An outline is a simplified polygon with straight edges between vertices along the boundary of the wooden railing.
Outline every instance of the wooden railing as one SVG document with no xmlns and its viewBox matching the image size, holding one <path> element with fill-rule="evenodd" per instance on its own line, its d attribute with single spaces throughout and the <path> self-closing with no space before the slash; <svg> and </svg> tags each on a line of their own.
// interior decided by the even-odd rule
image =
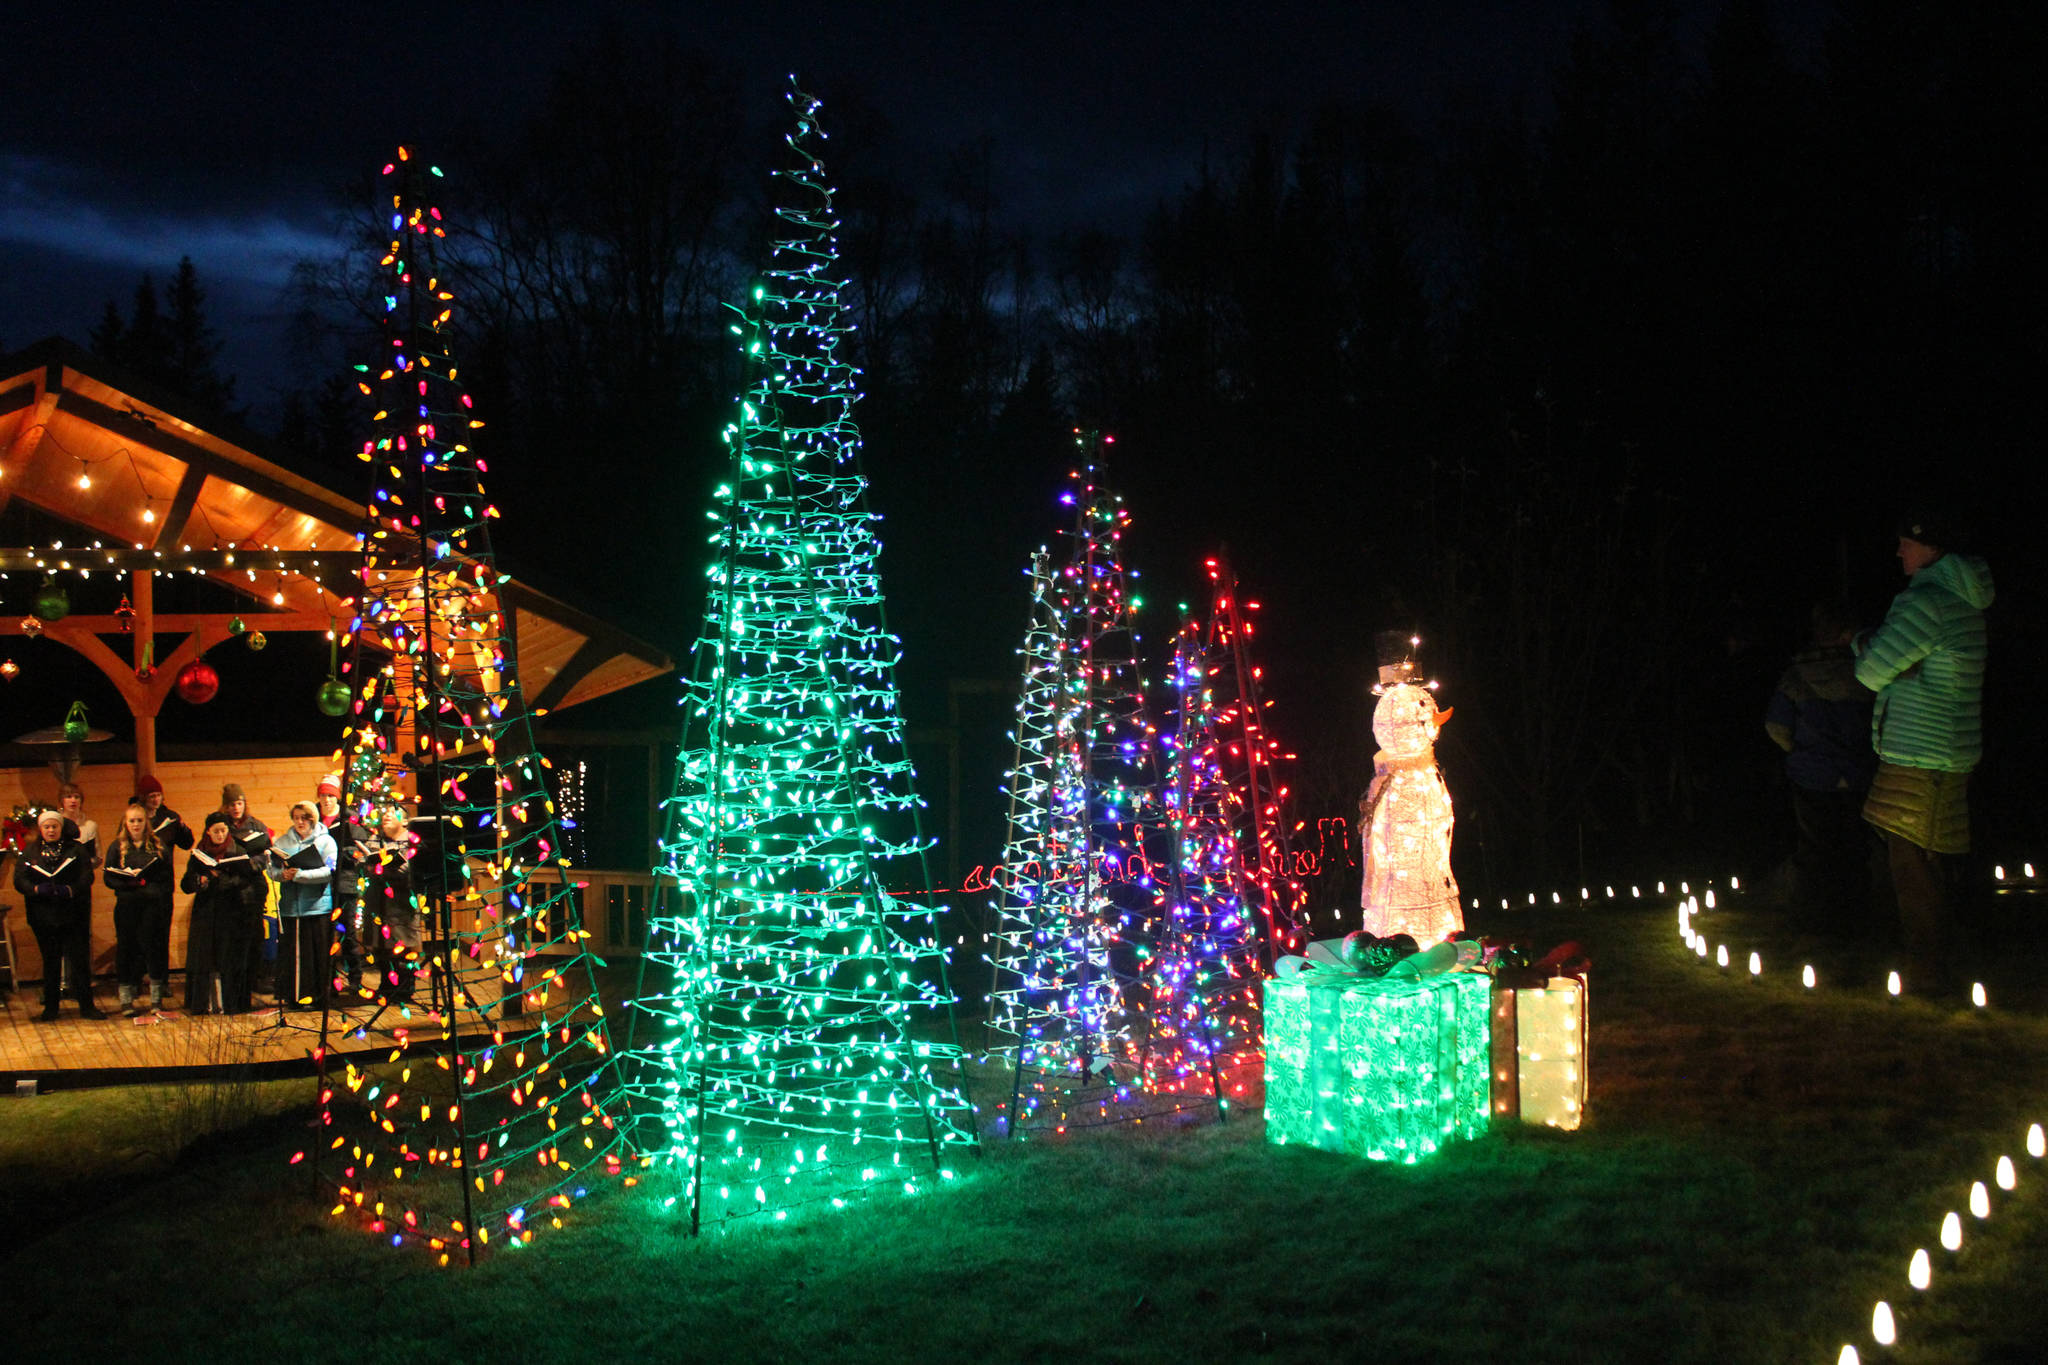
<svg viewBox="0 0 2048 1365">
<path fill-rule="evenodd" d="M 637 955 L 643 950 L 653 898 L 654 879 L 650 871 L 538 867 L 528 875 L 534 885 L 559 885 L 565 881 L 574 886 L 584 928 L 592 935 L 588 946 L 602 958 Z"/>
</svg>

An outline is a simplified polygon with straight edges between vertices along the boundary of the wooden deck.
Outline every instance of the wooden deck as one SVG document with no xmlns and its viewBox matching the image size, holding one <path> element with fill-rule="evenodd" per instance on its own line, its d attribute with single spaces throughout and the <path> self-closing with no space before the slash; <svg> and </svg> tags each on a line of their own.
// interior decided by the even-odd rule
<svg viewBox="0 0 2048 1365">
<path fill-rule="evenodd" d="M 81 1020 L 72 1001 L 63 1002 L 59 1020 L 39 1023 L 40 991 L 35 986 L 0 997 L 0 1090 L 16 1091 L 30 1081 L 40 1090 L 195 1078 L 230 1068 L 255 1067 L 262 1077 L 312 1073 L 313 1052 L 320 1042 L 318 1011 L 285 1014 L 286 1027 L 277 1027 L 280 1013 L 271 1007 L 236 1016 L 189 1016 L 178 1010 L 131 1019 L 120 1015 L 111 989 L 101 989 L 97 1003 L 109 1015 L 104 1021 Z M 330 1057 L 360 1053 L 388 1057 L 395 1029 L 410 1029 L 424 1037 L 440 1034 L 416 1006 L 410 1019 L 389 1008 L 364 1037 L 356 1038 L 350 1030 L 368 1023 L 376 1011 L 363 1005 L 329 1014 Z M 481 1016 L 464 1012 L 462 1032 L 484 1033 L 489 1026 Z"/>
</svg>

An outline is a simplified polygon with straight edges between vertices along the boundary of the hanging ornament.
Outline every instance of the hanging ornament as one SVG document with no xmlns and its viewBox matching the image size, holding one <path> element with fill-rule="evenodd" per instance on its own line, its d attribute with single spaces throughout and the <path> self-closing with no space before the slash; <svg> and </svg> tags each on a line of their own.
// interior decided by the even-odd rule
<svg viewBox="0 0 2048 1365">
<path fill-rule="evenodd" d="M 217 694 L 219 689 L 219 675 L 213 667 L 202 660 L 194 660 L 183 667 L 176 677 L 174 688 L 181 699 L 195 706 L 210 702 Z"/>
<path fill-rule="evenodd" d="M 124 594 L 114 613 L 121 633 L 133 633 L 134 623 L 135 612 L 128 597 Z"/>
<path fill-rule="evenodd" d="M 141 663 L 135 668 L 135 676 L 138 681 L 146 683 L 151 681 L 154 677 L 153 654 L 153 639 L 145 641 L 143 650 Z"/>
<path fill-rule="evenodd" d="M 321 713 L 329 717 L 339 718 L 348 711 L 351 700 L 351 691 L 347 684 L 331 676 L 319 686 L 316 696 L 316 704 Z"/>
<path fill-rule="evenodd" d="M 46 579 L 33 598 L 31 606 L 34 616 L 44 622 L 56 622 L 68 615 L 71 607 L 70 599 L 64 588 L 53 580 Z"/>
<path fill-rule="evenodd" d="M 247 629 L 246 624 L 238 614 L 230 618 L 227 628 L 230 635 L 239 636 L 245 633 Z"/>
<path fill-rule="evenodd" d="M 338 636 L 331 619 L 328 635 L 330 646 L 330 663 L 329 676 L 319 687 L 316 694 L 316 705 L 322 714 L 332 718 L 338 718 L 345 714 L 351 702 L 351 688 L 338 679 Z"/>
<path fill-rule="evenodd" d="M 21 633 L 30 638 L 39 637 L 43 632 L 44 626 L 41 619 L 33 615 L 23 619 L 20 623 Z"/>
<path fill-rule="evenodd" d="M 65 740 L 70 743 L 77 744 L 85 742 L 91 732 L 85 704 L 81 701 L 73 701 L 67 713 L 62 727 Z"/>
<path fill-rule="evenodd" d="M 267 645 L 267 637 L 262 631 L 258 630 L 248 634 L 247 639 L 248 647 L 253 651 L 262 651 Z"/>
<path fill-rule="evenodd" d="M 21 670 L 18 664 L 10 658 L 0 661 L 0 678 L 10 682 L 18 676 Z"/>
</svg>

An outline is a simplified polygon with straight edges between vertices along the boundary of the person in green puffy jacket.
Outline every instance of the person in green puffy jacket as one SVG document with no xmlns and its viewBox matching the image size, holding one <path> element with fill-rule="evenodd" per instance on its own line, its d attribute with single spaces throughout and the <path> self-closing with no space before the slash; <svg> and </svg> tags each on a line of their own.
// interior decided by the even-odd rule
<svg viewBox="0 0 2048 1365">
<path fill-rule="evenodd" d="M 1901 528 L 1897 554 L 1910 583 L 1894 600 L 1881 627 L 1856 641 L 1856 679 L 1877 693 L 1871 731 L 1879 763 L 1863 815 L 1886 839 L 1910 973 L 1916 987 L 1940 994 L 1955 988 L 1951 919 L 1943 857 L 1969 851 L 1967 783 L 1982 754 L 1982 687 L 1988 654 L 1984 612 L 1995 596 L 1990 571 L 1983 558 L 1955 551 L 1957 531 L 1931 519 L 1910 519 Z"/>
</svg>

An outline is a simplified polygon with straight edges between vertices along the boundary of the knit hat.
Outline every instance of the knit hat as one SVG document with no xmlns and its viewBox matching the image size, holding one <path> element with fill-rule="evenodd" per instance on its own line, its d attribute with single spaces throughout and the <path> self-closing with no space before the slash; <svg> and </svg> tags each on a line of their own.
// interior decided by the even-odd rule
<svg viewBox="0 0 2048 1365">
<path fill-rule="evenodd" d="M 151 794 L 162 795 L 165 789 L 161 781 L 154 774 L 147 774 L 140 778 L 136 785 L 137 794 L 146 796 Z"/>
<path fill-rule="evenodd" d="M 1968 530 L 1959 517 L 1947 508 L 1919 506 L 1908 509 L 1908 515 L 1901 517 L 1898 529 L 1899 536 L 1942 551 L 1962 548 L 1968 540 Z"/>
<path fill-rule="evenodd" d="M 320 780 L 316 789 L 316 796 L 337 796 L 341 795 L 340 780 L 338 774 L 326 774 Z"/>
</svg>

